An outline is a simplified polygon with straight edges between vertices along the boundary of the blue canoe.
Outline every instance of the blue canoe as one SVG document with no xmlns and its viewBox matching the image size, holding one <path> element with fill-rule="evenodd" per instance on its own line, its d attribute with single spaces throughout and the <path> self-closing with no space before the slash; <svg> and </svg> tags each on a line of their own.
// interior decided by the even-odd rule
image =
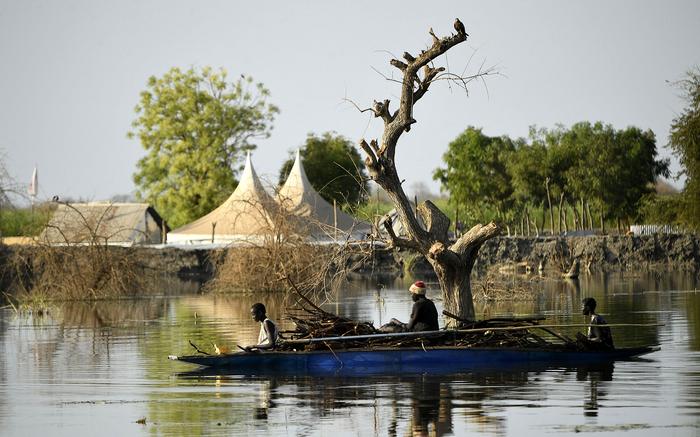
<svg viewBox="0 0 700 437">
<path fill-rule="evenodd" d="M 343 372 L 363 374 L 379 374 L 399 372 L 406 373 L 419 373 L 424 372 L 437 373 L 456 372 L 503 366 L 544 364 L 549 365 L 574 365 L 602 363 L 633 358 L 656 351 L 658 347 L 648 346 L 632 348 L 623 348 L 606 351 L 584 351 L 529 348 L 475 348 L 436 346 L 438 347 L 349 349 L 340 350 L 240 352 L 220 355 L 208 355 L 168 356 L 172 360 L 176 360 L 210 368 L 225 368 L 229 373 L 240 374 L 291 373 L 303 373 L 318 374 Z"/>
</svg>

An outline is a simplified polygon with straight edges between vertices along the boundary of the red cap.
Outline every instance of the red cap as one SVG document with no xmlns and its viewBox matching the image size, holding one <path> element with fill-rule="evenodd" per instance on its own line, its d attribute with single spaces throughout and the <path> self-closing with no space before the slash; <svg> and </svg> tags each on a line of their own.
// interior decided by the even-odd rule
<svg viewBox="0 0 700 437">
<path fill-rule="evenodd" d="M 415 283 L 410 286 L 409 291 L 411 291 L 411 293 L 425 295 L 426 287 L 423 281 L 416 281 Z"/>
</svg>

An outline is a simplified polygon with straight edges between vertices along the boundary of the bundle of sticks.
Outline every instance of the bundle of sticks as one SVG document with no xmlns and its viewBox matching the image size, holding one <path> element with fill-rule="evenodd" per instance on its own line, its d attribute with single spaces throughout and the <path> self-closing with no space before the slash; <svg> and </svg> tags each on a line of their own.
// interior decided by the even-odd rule
<svg viewBox="0 0 700 437">
<path fill-rule="evenodd" d="M 496 318 L 474 322 L 465 320 L 446 311 L 442 314 L 458 321 L 460 325 L 458 330 L 431 331 L 426 333 L 400 334 L 380 334 L 371 322 L 362 322 L 339 316 L 324 310 L 312 302 L 290 281 L 292 288 L 299 297 L 296 307 L 287 310 L 287 318 L 294 322 L 296 330 L 280 332 L 287 341 L 279 345 L 283 349 L 339 349 L 377 347 L 416 347 L 439 346 L 488 347 L 501 347 L 576 348 L 576 341 L 537 324 L 545 317 Z M 357 336 L 361 338 L 343 338 Z M 535 330 L 544 336 L 538 335 Z"/>
<path fill-rule="evenodd" d="M 296 294 L 302 299 L 297 304 L 296 308 L 288 309 L 286 317 L 294 323 L 296 329 L 292 331 L 285 331 L 281 332 L 282 336 L 290 338 L 294 340 L 310 338 L 318 338 L 362 335 L 375 334 L 377 331 L 371 322 L 362 322 L 342 317 L 324 310 L 316 305 L 295 287 Z"/>
</svg>

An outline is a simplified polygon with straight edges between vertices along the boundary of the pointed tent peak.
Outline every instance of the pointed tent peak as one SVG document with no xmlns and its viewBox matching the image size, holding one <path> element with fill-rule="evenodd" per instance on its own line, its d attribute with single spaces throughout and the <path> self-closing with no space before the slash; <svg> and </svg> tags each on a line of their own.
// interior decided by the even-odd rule
<svg viewBox="0 0 700 437">
<path fill-rule="evenodd" d="M 244 169 L 242 173 L 241 178 L 242 179 L 246 176 L 250 177 L 250 173 L 252 173 L 252 175 L 256 176 L 254 168 L 252 162 L 251 152 L 247 150 Z"/>
<path fill-rule="evenodd" d="M 236 202 L 241 200 L 248 201 L 254 198 L 256 202 L 259 201 L 266 205 L 270 205 L 274 203 L 274 201 L 265 188 L 262 182 L 258 176 L 254 168 L 250 152 L 248 152 L 244 169 L 240 176 L 238 185 L 227 201 L 223 204 L 221 206 L 231 202 Z"/>
<path fill-rule="evenodd" d="M 297 149 L 294 163 L 286 180 L 281 189 L 281 193 L 288 195 L 293 193 L 289 191 L 295 191 L 300 190 L 303 192 L 309 189 L 314 190 L 305 172 L 301 159 L 300 149 Z"/>
<path fill-rule="evenodd" d="M 235 191 L 239 191 L 239 189 L 257 188 L 262 186 L 257 174 L 252 163 L 251 152 L 247 150 L 247 153 L 244 170 L 241 174 L 240 180 L 238 186 Z"/>
</svg>

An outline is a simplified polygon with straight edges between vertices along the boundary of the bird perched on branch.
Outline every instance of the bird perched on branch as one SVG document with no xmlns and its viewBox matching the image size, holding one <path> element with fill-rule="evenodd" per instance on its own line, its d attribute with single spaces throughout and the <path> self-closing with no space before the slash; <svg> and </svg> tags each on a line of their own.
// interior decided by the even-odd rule
<svg viewBox="0 0 700 437">
<path fill-rule="evenodd" d="M 464 24 L 458 19 L 460 18 L 456 18 L 454 23 L 454 27 L 458 34 L 462 35 L 469 36 L 466 32 L 466 30 Z"/>
</svg>

